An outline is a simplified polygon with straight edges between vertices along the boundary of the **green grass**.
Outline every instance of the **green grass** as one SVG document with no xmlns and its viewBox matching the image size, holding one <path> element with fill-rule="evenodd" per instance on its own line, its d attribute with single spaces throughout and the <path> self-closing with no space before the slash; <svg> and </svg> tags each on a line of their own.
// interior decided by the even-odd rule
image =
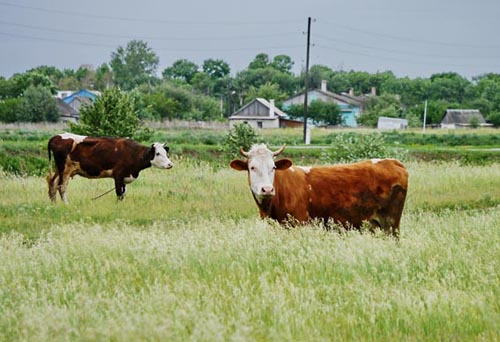
<svg viewBox="0 0 500 342">
<path fill-rule="evenodd" d="M 70 181 L 68 191 L 69 205 L 49 203 L 45 179 L 41 177 L 20 177 L 0 173 L 0 340 L 56 341 L 79 340 L 259 341 L 378 340 L 383 341 L 500 340 L 500 164 L 477 166 L 454 163 L 409 163 L 410 183 L 407 203 L 401 225 L 401 240 L 397 242 L 381 234 L 327 232 L 315 225 L 286 230 L 271 222 L 260 220 L 249 190 L 245 174 L 182 157 L 176 158 L 173 170 L 145 170 L 137 181 L 130 185 L 124 202 L 117 202 L 113 192 L 97 200 L 91 200 L 114 186 L 112 180 L 89 180 L 77 177 Z"/>
</svg>

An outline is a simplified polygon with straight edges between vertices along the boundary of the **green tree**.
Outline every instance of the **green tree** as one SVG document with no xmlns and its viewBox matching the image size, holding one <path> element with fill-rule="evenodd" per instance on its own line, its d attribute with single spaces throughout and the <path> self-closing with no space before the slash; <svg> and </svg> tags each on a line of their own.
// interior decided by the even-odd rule
<svg viewBox="0 0 500 342">
<path fill-rule="evenodd" d="M 319 100 L 313 100 L 310 104 L 308 110 L 308 115 L 316 124 L 327 125 L 343 125 L 342 116 L 340 107 L 336 103 L 326 102 Z"/>
<path fill-rule="evenodd" d="M 203 62 L 202 68 L 205 73 L 212 79 L 217 79 L 226 78 L 230 73 L 230 67 L 228 63 L 220 59 L 208 59 Z"/>
<path fill-rule="evenodd" d="M 64 75 L 62 71 L 53 66 L 42 65 L 32 69 L 28 70 L 27 73 L 35 72 L 46 76 L 51 80 L 52 84 L 57 85 L 59 81 Z"/>
<path fill-rule="evenodd" d="M 324 125 L 342 125 L 343 121 L 340 107 L 336 103 L 332 103 L 326 102 L 319 100 L 314 100 L 309 103 L 308 109 L 308 118 L 313 120 L 315 124 Z M 303 120 L 304 114 L 304 104 L 295 104 L 288 107 L 284 110 L 291 118 Z"/>
<path fill-rule="evenodd" d="M 336 82 L 334 83 L 332 79 L 334 74 L 333 70 L 326 66 L 322 65 L 313 65 L 309 70 L 310 84 L 310 88 L 314 89 L 320 88 L 322 80 L 325 80 L 329 82 L 327 84 L 329 88 L 336 87 L 335 92 L 339 92 L 344 90 L 348 88 L 348 82 L 342 82 L 343 84 Z M 303 84 L 303 79 L 302 82 Z"/>
<path fill-rule="evenodd" d="M 23 95 L 26 89 L 31 86 L 40 86 L 48 89 L 50 93 L 55 94 L 56 92 L 56 88 L 48 76 L 45 75 L 38 72 L 26 72 L 28 73 L 16 74 L 9 79 L 10 85 L 9 87 L 10 93 L 8 97 L 17 97 Z"/>
<path fill-rule="evenodd" d="M 489 109 L 493 112 L 500 112 L 500 74 L 489 73 L 481 76 L 477 78 L 476 93 L 479 98 L 487 100 L 492 105 Z M 489 114 L 487 113 L 482 110 L 483 114 Z"/>
<path fill-rule="evenodd" d="M 362 113 L 358 119 L 359 123 L 365 126 L 372 127 L 376 127 L 378 122 L 378 118 L 382 116 L 387 117 L 391 117 L 398 118 L 402 117 L 402 112 L 399 99 L 397 96 L 389 94 L 385 94 L 383 95 L 374 97 L 370 97 L 365 104 L 365 108 Z"/>
<path fill-rule="evenodd" d="M 264 84 L 257 88 L 251 86 L 245 98 L 245 102 L 249 102 L 254 99 L 257 98 L 273 99 L 279 102 L 283 101 L 287 98 L 287 94 L 281 90 L 278 84 L 268 82 Z"/>
<path fill-rule="evenodd" d="M 107 63 L 103 63 L 96 69 L 95 80 L 95 89 L 103 91 L 104 90 L 110 88 L 113 84 L 113 73 L 111 69 Z"/>
<path fill-rule="evenodd" d="M 121 45 L 117 50 L 118 51 L 112 53 L 111 57 L 110 65 L 115 77 L 115 84 L 125 90 L 130 90 L 139 85 L 145 83 L 154 83 L 155 75 L 159 62 L 158 56 L 148 46 L 146 42 L 139 40 L 131 40 L 124 49 Z"/>
<path fill-rule="evenodd" d="M 204 72 L 197 72 L 193 77 L 191 81 L 191 85 L 192 84 L 194 89 L 195 89 L 199 92 L 206 95 L 210 95 L 212 92 L 212 83 L 210 77 Z"/>
<path fill-rule="evenodd" d="M 97 97 L 94 103 L 88 106 L 84 106 L 80 111 L 80 120 L 78 124 L 71 124 L 71 128 L 72 132 L 79 134 L 98 136 L 110 136 L 135 138 L 140 140 L 145 138 L 151 133 L 142 126 L 136 111 L 136 107 L 134 99 L 127 93 L 117 88 L 113 87 L 104 91 L 101 96 Z"/>
<path fill-rule="evenodd" d="M 270 66 L 279 71 L 283 73 L 290 74 L 294 63 L 291 58 L 287 55 L 278 55 L 273 58 L 273 60 L 270 64 Z"/>
<path fill-rule="evenodd" d="M 56 101 L 49 90 L 41 85 L 35 86 L 31 85 L 24 91 L 22 111 L 17 118 L 19 121 L 30 122 L 40 122 L 44 121 L 55 122 L 59 121 L 60 114 L 57 108 Z"/>
<path fill-rule="evenodd" d="M 429 95 L 429 99 L 434 100 L 443 100 L 449 102 L 460 103 L 473 98 L 474 93 L 472 83 L 458 74 L 453 72 L 441 73 L 432 75 L 430 79 Z"/>
<path fill-rule="evenodd" d="M 24 109 L 23 102 L 23 98 L 7 98 L 7 99 L 0 101 L 0 122 L 11 123 L 19 121 Z"/>
<path fill-rule="evenodd" d="M 263 53 L 259 53 L 249 64 L 248 66 L 248 70 L 265 68 L 266 67 L 270 65 L 269 57 L 267 54 Z"/>
<path fill-rule="evenodd" d="M 493 112 L 488 115 L 487 120 L 489 123 L 493 124 L 494 127 L 500 127 L 500 112 Z"/>
<path fill-rule="evenodd" d="M 175 79 L 179 79 L 183 80 L 188 83 L 192 83 L 191 82 L 194 76 L 198 71 L 199 67 L 193 62 L 189 61 L 186 59 L 179 59 L 173 63 L 171 67 L 165 68 L 161 75 L 165 78 Z"/>
<path fill-rule="evenodd" d="M 387 93 L 399 96 L 402 104 L 406 107 L 418 106 L 424 103 L 424 101 L 430 99 L 430 90 L 431 80 L 422 78 L 411 79 L 407 77 L 398 79 L 394 78 L 386 80 L 381 86 L 381 90 L 383 93 Z"/>
</svg>

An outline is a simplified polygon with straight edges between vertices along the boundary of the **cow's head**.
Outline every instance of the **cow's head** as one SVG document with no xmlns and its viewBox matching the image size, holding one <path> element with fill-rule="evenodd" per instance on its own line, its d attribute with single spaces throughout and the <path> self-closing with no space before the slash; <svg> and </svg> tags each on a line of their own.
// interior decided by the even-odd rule
<svg viewBox="0 0 500 342">
<path fill-rule="evenodd" d="M 164 144 L 159 143 L 155 143 L 151 146 L 150 153 L 151 158 L 150 161 L 152 166 L 163 169 L 169 169 L 173 167 L 173 163 L 172 162 L 168 157 L 168 155 L 169 147 Z"/>
<path fill-rule="evenodd" d="M 231 168 L 240 171 L 248 171 L 249 181 L 251 190 L 258 202 L 261 203 L 263 199 L 273 197 L 275 194 L 274 182 L 275 170 L 284 170 L 288 168 L 292 165 L 292 161 L 288 159 L 282 159 L 275 161 L 273 158 L 283 152 L 285 145 L 275 152 L 270 151 L 263 143 L 258 145 L 253 145 L 250 151 L 246 152 L 240 147 L 240 153 L 248 160 L 233 160 L 230 164 Z"/>
</svg>

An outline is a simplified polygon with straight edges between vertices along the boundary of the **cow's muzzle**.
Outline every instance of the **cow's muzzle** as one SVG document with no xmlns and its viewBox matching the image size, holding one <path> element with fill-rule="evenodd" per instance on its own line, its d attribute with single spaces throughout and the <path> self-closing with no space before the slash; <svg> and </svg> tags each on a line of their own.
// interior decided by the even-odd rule
<svg viewBox="0 0 500 342">
<path fill-rule="evenodd" d="M 275 195 L 275 190 L 273 186 L 262 186 L 260 190 L 258 195 L 262 197 L 271 197 Z"/>
</svg>

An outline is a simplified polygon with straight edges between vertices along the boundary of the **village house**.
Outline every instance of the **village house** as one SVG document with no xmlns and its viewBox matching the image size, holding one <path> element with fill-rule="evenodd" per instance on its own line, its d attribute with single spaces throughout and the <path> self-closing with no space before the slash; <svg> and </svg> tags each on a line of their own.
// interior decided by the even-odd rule
<svg viewBox="0 0 500 342">
<path fill-rule="evenodd" d="M 327 90 L 327 81 L 323 79 L 320 89 L 313 89 L 308 92 L 308 104 L 315 100 L 319 100 L 331 103 L 335 103 L 340 107 L 343 123 L 344 126 L 351 127 L 357 127 L 357 122 L 356 120 L 362 111 L 364 102 L 367 96 L 359 96 L 361 97 L 355 96 L 351 88 L 348 93 L 337 94 Z M 301 93 L 288 99 L 283 102 L 283 107 L 286 111 L 286 108 L 292 105 L 300 105 L 304 103 L 305 94 Z M 375 88 L 372 88 L 372 93 L 368 96 L 375 95 Z"/>
<path fill-rule="evenodd" d="M 235 124 L 246 123 L 255 128 L 273 128 L 296 127 L 300 127 L 304 124 L 302 122 L 289 119 L 288 115 L 275 106 L 275 100 L 268 100 L 261 98 L 256 98 L 238 110 L 232 115 L 229 118 L 229 124 L 232 128 Z"/>
<path fill-rule="evenodd" d="M 440 125 L 441 128 L 446 129 L 466 128 L 471 126 L 471 122 L 475 120 L 480 127 L 491 126 L 490 124 L 487 124 L 483 116 L 478 109 L 447 109 L 442 118 Z"/>
</svg>

